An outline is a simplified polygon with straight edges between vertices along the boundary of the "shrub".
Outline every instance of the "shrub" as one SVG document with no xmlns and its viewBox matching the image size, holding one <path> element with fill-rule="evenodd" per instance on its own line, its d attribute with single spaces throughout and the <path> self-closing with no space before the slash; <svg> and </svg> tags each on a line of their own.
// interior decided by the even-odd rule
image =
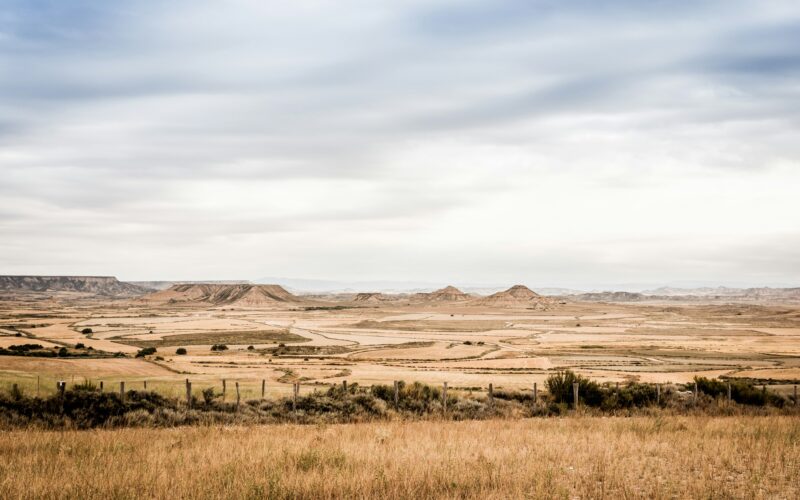
<svg viewBox="0 0 800 500">
<path fill-rule="evenodd" d="M 181 347 L 180 347 L 176 349 L 176 355 L 185 355 L 187 354 L 187 350 L 185 348 Z"/>
<path fill-rule="evenodd" d="M 247 348 L 248 351 L 251 351 L 255 349 L 253 345 L 249 345 Z"/>
<path fill-rule="evenodd" d="M 92 334 L 93 332 L 92 328 L 83 328 L 81 331 L 82 334 Z"/>
<path fill-rule="evenodd" d="M 769 392 L 755 386 L 753 382 L 744 380 L 730 380 L 726 382 L 716 379 L 709 379 L 705 377 L 695 377 L 694 380 L 697 385 L 698 391 L 713 397 L 727 397 L 727 384 L 730 383 L 732 400 L 740 404 L 760 406 L 769 405 L 781 407 L 785 404 L 785 400 L 782 396 Z"/>
<path fill-rule="evenodd" d="M 68 356 L 68 350 L 65 348 L 67 347 L 61 347 L 58 351 L 58 356 L 60 357 L 64 357 Z"/>
<path fill-rule="evenodd" d="M 215 344 L 211 346 L 211 351 L 223 351 L 228 350 L 228 346 L 224 344 Z"/>
<path fill-rule="evenodd" d="M 150 355 L 155 354 L 157 351 L 155 347 L 147 347 L 140 349 L 137 353 L 135 357 L 138 358 L 144 357 Z"/>
<path fill-rule="evenodd" d="M 76 349 L 84 349 L 87 347 L 82 343 L 77 343 L 75 346 Z"/>
<path fill-rule="evenodd" d="M 33 350 L 38 350 L 44 347 L 39 344 L 24 344 L 20 345 L 9 345 L 8 350 L 16 352 L 27 352 Z"/>
<path fill-rule="evenodd" d="M 573 403 L 573 383 L 579 383 L 579 400 L 590 406 L 600 406 L 603 400 L 603 395 L 599 385 L 585 377 L 576 374 L 570 370 L 564 370 L 548 377 L 545 384 L 552 398 L 559 403 Z"/>
</svg>

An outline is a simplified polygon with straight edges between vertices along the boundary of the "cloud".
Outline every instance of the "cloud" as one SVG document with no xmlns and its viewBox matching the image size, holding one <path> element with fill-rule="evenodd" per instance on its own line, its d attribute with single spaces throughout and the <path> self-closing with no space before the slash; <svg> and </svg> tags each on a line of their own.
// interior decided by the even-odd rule
<svg viewBox="0 0 800 500">
<path fill-rule="evenodd" d="M 127 278 L 244 278 L 271 275 L 341 279 L 507 280 L 579 285 L 621 282 L 620 276 L 748 281 L 798 281 L 800 272 L 791 258 L 754 259 L 750 241 L 793 242 L 797 234 L 800 139 L 796 52 L 800 11 L 792 1 L 618 2 L 407 2 L 392 4 L 357 1 L 278 4 L 241 0 L 223 5 L 213 2 L 9 2 L 0 19 L 0 273 L 112 273 Z"/>
</svg>

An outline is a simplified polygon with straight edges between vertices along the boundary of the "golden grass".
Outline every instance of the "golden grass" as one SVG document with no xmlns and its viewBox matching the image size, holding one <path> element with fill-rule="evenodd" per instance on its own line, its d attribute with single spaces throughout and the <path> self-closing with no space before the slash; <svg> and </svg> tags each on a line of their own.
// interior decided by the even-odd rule
<svg viewBox="0 0 800 500">
<path fill-rule="evenodd" d="M 581 418 L 447 422 L 401 422 L 319 426 L 209 427 L 52 432 L 27 430 L 0 433 L 0 498 L 317 498 L 706 498 L 797 498 L 800 492 L 800 420 L 789 417 L 639 417 L 635 418 Z"/>
</svg>

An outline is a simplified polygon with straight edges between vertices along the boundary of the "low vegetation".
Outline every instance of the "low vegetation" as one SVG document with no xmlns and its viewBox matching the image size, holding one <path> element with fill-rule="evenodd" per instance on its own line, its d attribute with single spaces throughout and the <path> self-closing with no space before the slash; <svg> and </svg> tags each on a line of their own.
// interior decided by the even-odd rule
<svg viewBox="0 0 800 500">
<path fill-rule="evenodd" d="M 156 393 L 130 390 L 122 396 L 116 392 L 102 392 L 92 383 L 75 385 L 64 393 L 43 398 L 25 396 L 18 388 L 12 395 L 0 394 L 0 427 L 86 428 L 128 426 L 170 426 L 203 423 L 339 423 L 401 419 L 434 419 L 465 420 L 565 415 L 575 411 L 571 383 L 578 383 L 586 393 L 579 400 L 579 411 L 583 414 L 629 415 L 658 413 L 679 414 L 800 413 L 796 405 L 773 393 L 765 398 L 743 398 L 740 404 L 728 404 L 710 380 L 698 379 L 698 396 L 682 391 L 680 387 L 665 387 L 658 398 L 654 386 L 632 383 L 618 387 L 598 384 L 568 371 L 552 375 L 546 384 L 551 392 L 540 394 L 534 405 L 531 393 L 498 390 L 491 395 L 469 391 L 449 390 L 445 401 L 442 389 L 417 382 L 410 384 L 399 382 L 396 396 L 394 386 L 378 385 L 367 387 L 356 384 L 331 386 L 296 398 L 254 399 L 237 403 L 222 401 L 212 388 L 202 391 L 200 399 L 194 394 L 190 405 L 183 399 L 164 397 Z M 738 389 L 742 395 L 755 389 L 744 384 Z"/>
</svg>

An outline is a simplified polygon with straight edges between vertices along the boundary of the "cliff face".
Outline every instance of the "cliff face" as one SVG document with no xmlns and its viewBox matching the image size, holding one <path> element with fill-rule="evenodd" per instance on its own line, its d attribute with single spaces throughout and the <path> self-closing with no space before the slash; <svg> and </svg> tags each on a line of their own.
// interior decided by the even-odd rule
<svg viewBox="0 0 800 500">
<path fill-rule="evenodd" d="M 115 277 L 105 276 L 0 276 L 0 291 L 10 293 L 28 293 L 37 292 L 41 293 L 56 292 L 76 292 L 94 295 L 116 297 L 130 297 L 143 295 L 147 293 L 147 289 L 128 283 L 118 281 Z"/>
</svg>

